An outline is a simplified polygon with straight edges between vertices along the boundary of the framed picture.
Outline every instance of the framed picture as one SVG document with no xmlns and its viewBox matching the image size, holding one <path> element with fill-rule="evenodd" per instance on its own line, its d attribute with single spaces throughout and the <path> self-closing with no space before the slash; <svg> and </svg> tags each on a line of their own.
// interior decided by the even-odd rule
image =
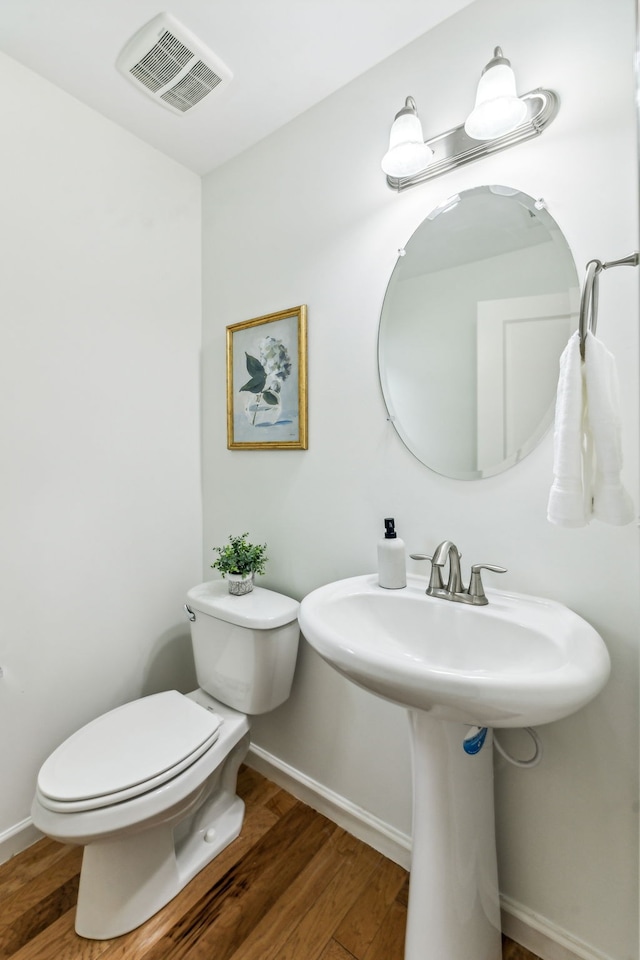
<svg viewBox="0 0 640 960">
<path fill-rule="evenodd" d="M 253 319 L 227 327 L 227 445 L 229 449 L 307 449 L 307 351 L 306 304 L 297 307 Z"/>
</svg>

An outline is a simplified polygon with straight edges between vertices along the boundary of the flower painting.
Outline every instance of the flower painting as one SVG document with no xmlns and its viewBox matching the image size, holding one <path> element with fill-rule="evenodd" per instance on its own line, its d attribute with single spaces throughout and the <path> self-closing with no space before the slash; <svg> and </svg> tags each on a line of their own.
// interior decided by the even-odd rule
<svg viewBox="0 0 640 960">
<path fill-rule="evenodd" d="M 227 418 L 228 448 L 233 449 L 307 449 L 306 344 L 306 306 L 297 307 L 227 327 Z"/>
</svg>

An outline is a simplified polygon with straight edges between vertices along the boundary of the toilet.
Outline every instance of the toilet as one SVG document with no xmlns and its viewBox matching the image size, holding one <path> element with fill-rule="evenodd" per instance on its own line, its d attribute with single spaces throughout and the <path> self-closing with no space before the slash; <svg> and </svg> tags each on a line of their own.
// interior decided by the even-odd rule
<svg viewBox="0 0 640 960">
<path fill-rule="evenodd" d="M 188 591 L 185 607 L 190 622 L 198 689 L 185 695 L 173 690 L 147 696 L 117 708 L 87 724 L 58 747 L 40 768 L 32 811 L 33 823 L 46 835 L 61 842 L 84 846 L 75 928 L 78 935 L 92 939 L 110 939 L 134 929 L 158 911 L 241 832 L 245 806 L 236 793 L 237 773 L 250 744 L 250 715 L 265 713 L 281 705 L 290 695 L 298 647 L 298 601 L 260 587 L 241 597 L 230 595 L 224 579 L 202 584 Z"/>
</svg>

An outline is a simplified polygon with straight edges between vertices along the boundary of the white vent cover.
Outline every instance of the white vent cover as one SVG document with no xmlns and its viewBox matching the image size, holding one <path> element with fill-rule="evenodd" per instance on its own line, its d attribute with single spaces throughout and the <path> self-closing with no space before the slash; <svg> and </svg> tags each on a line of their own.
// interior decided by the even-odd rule
<svg viewBox="0 0 640 960">
<path fill-rule="evenodd" d="M 126 45 L 116 61 L 117 68 L 141 90 L 175 113 L 183 115 L 204 99 L 215 89 L 219 89 L 233 78 L 231 71 L 189 31 L 170 14 L 161 13 L 137 32 Z"/>
</svg>

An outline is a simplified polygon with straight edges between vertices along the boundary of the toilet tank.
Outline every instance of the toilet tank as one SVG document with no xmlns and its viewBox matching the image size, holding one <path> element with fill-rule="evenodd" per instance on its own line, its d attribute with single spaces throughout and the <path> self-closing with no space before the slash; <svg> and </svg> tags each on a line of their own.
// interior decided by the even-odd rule
<svg viewBox="0 0 640 960">
<path fill-rule="evenodd" d="M 202 583 L 188 591 L 186 608 L 189 615 L 196 672 L 199 687 L 216 699 L 236 710 L 248 714 L 259 714 L 273 710 L 289 697 L 295 668 L 299 640 L 298 601 L 258 586 L 243 596 L 230 595 L 225 579 Z"/>
</svg>

